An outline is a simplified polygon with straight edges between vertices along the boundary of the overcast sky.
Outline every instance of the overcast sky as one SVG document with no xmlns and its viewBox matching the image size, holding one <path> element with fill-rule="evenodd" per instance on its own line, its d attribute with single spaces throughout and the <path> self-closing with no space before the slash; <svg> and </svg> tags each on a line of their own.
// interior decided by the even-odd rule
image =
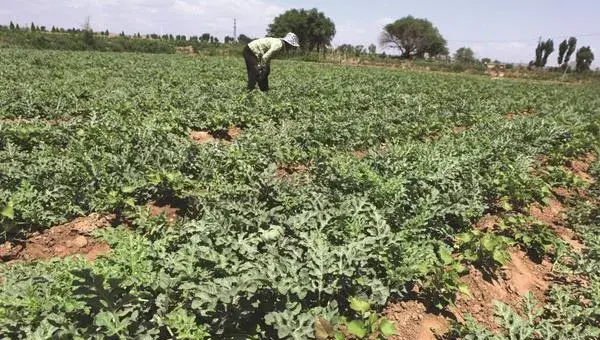
<svg viewBox="0 0 600 340">
<path fill-rule="evenodd" d="M 34 21 L 37 25 L 71 27 L 80 26 L 89 15 L 93 29 L 132 33 L 163 33 L 199 35 L 207 31 L 223 40 L 224 35 L 232 35 L 234 17 L 238 23 L 238 32 L 254 37 L 265 36 L 267 26 L 275 16 L 291 8 L 318 8 L 334 21 L 337 30 L 334 45 L 345 43 L 368 45 L 377 41 L 383 25 L 406 15 L 426 18 L 433 22 L 448 41 L 451 52 L 462 46 L 472 47 L 478 56 L 510 62 L 527 62 L 532 59 L 538 37 L 554 38 L 556 47 L 565 36 L 574 35 L 579 39 L 578 47 L 589 44 L 594 51 L 600 51 L 600 25 L 597 19 L 600 12 L 600 0 L 580 0 L 572 3 L 562 0 L 506 0 L 502 1 L 442 0 L 400 1 L 332 0 L 312 1 L 308 0 L 198 0 L 0 0 L 0 22 L 7 23 L 11 20 L 24 25 Z M 600 52 L 597 52 L 595 65 L 599 64 Z M 555 62 L 556 52 L 550 59 Z"/>
</svg>

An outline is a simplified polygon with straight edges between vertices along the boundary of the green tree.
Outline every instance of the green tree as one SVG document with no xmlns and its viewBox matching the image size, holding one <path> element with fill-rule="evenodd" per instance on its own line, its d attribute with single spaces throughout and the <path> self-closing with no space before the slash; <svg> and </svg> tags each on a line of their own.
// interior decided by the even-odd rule
<svg viewBox="0 0 600 340">
<path fill-rule="evenodd" d="M 590 47 L 589 46 L 585 46 L 580 48 L 576 54 L 576 68 L 577 72 L 585 72 L 590 70 L 591 65 L 594 60 L 594 55 Z"/>
<path fill-rule="evenodd" d="M 458 62 L 463 63 L 475 63 L 476 61 L 475 55 L 473 50 L 471 48 L 465 47 L 461 47 L 456 51 L 454 55 L 454 59 Z"/>
<path fill-rule="evenodd" d="M 568 49 L 566 53 L 564 61 L 567 65 L 573 53 L 575 52 L 577 43 L 577 39 L 573 37 L 570 37 L 568 41 Z"/>
<path fill-rule="evenodd" d="M 431 22 L 426 19 L 416 18 L 412 16 L 407 16 L 385 26 L 380 38 L 380 44 L 385 47 L 397 48 L 401 53 L 401 57 L 409 59 L 415 57 L 422 58 L 427 54 L 431 57 L 448 54 L 447 43 L 438 30 Z"/>
<path fill-rule="evenodd" d="M 568 43 L 566 39 L 559 45 L 559 51 L 558 60 L 558 65 L 562 65 L 563 63 L 564 57 L 567 51 L 568 47 Z"/>
<path fill-rule="evenodd" d="M 11 21 L 10 20 L 9 29 L 11 30 L 15 30 L 15 26 L 13 22 Z"/>
<path fill-rule="evenodd" d="M 575 52 L 577 43 L 577 38 L 572 37 L 567 40 L 564 40 L 559 46 L 558 64 L 566 70 L 568 67 L 568 63 L 573 53 Z"/>
<path fill-rule="evenodd" d="M 487 58 L 483 58 L 482 57 L 481 62 L 485 64 L 490 64 L 492 62 L 491 58 L 485 57 Z"/>
<path fill-rule="evenodd" d="M 546 64 L 549 57 L 554 51 L 554 43 L 550 38 L 546 41 L 540 41 L 537 46 L 535 52 L 535 61 L 531 62 L 530 64 L 537 67 L 545 67 Z"/>
<path fill-rule="evenodd" d="M 30 31 L 33 32 L 37 31 L 36 30 L 36 27 L 32 21 L 30 28 Z"/>
<path fill-rule="evenodd" d="M 373 55 L 377 53 L 376 52 L 377 48 L 375 44 L 370 44 L 368 48 L 368 50 L 369 54 Z"/>
<path fill-rule="evenodd" d="M 95 44 L 95 41 L 93 31 L 90 24 L 90 20 L 88 16 L 85 21 L 83 25 L 82 36 L 83 41 L 86 46 L 91 47 Z"/>
<path fill-rule="evenodd" d="M 237 39 L 239 43 L 246 44 L 250 43 L 253 39 L 243 34 L 240 34 Z"/>
<path fill-rule="evenodd" d="M 307 50 L 311 51 L 315 50 L 319 51 L 323 50 L 330 45 L 332 39 L 336 33 L 335 25 L 331 19 L 325 16 L 324 12 L 320 12 L 315 8 L 309 10 L 301 9 L 295 9 L 289 10 L 275 18 L 273 22 L 269 26 L 267 30 L 267 36 L 283 37 L 289 32 L 294 32 L 298 37 L 301 47 Z"/>
</svg>

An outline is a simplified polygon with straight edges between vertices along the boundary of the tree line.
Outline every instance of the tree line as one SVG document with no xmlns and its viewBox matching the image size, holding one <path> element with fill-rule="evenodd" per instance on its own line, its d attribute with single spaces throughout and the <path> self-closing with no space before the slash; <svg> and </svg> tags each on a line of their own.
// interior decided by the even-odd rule
<svg viewBox="0 0 600 340">
<path fill-rule="evenodd" d="M 574 52 L 575 54 L 575 68 L 577 72 L 582 72 L 589 71 L 594 60 L 594 55 L 590 46 L 583 46 L 575 53 L 578 41 L 576 37 L 571 37 L 562 41 L 559 46 L 557 61 L 560 69 L 567 71 L 569 67 L 569 63 Z M 555 52 L 554 41 L 550 39 L 544 41 L 540 40 L 535 50 L 535 59 L 530 62 L 530 67 L 536 67 L 541 68 L 546 67 L 549 57 Z"/>
<path fill-rule="evenodd" d="M 437 59 L 452 60 L 464 64 L 487 63 L 491 62 L 490 58 L 477 59 L 473 50 L 468 47 L 461 47 L 451 57 L 447 41 L 433 23 L 424 18 L 416 18 L 410 15 L 384 25 L 379 38 L 379 47 L 397 50 L 401 59 Z M 267 28 L 267 36 L 282 37 L 288 32 L 294 32 L 298 36 L 302 51 L 315 52 L 332 51 L 331 42 L 336 33 L 335 23 L 322 12 L 314 8 L 312 9 L 291 9 L 277 16 Z M 557 59 L 560 70 L 568 71 L 571 58 L 575 53 L 576 71 L 583 72 L 590 70 L 594 59 L 594 55 L 590 46 L 584 46 L 577 50 L 577 39 L 572 37 L 561 42 Z M 165 34 L 147 34 L 143 36 L 138 33 L 130 37 L 164 41 L 177 46 L 190 45 L 196 49 L 203 44 L 221 44 L 220 40 L 209 33 L 193 36 Z M 535 58 L 528 65 L 533 68 L 544 68 L 555 49 L 553 40 L 549 39 L 544 41 L 540 40 L 535 50 Z M 86 45 L 94 44 L 94 35 L 110 36 L 109 31 L 93 32 L 88 22 L 83 29 L 67 29 L 52 27 L 49 32 L 81 34 Z M 377 47 L 374 43 L 368 46 L 343 44 L 337 47 L 335 51 L 350 55 L 377 54 Z M 46 27 L 32 24 L 28 27 L 22 28 L 10 21 L 9 26 L 0 26 L 0 29 L 15 31 L 46 32 Z M 253 39 L 241 33 L 238 37 L 225 36 L 223 43 L 228 44 L 247 44 Z M 126 37 L 125 32 L 120 32 L 119 37 Z"/>
</svg>

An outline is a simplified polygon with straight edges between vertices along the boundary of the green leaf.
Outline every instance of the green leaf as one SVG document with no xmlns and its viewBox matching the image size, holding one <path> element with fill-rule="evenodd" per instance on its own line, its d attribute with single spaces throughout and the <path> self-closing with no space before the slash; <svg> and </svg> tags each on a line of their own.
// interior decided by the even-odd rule
<svg viewBox="0 0 600 340">
<path fill-rule="evenodd" d="M 439 253 L 439 255 L 442 261 L 447 265 L 451 264 L 454 260 L 451 253 L 445 248 L 440 248 Z"/>
<path fill-rule="evenodd" d="M 314 327 L 315 331 L 315 336 L 317 340 L 327 340 L 334 332 L 333 328 L 330 322 L 327 320 L 319 316 L 316 319 Z"/>
<path fill-rule="evenodd" d="M 136 206 L 135 205 L 135 201 L 134 199 L 130 197 L 131 198 L 126 198 L 124 201 L 125 205 L 132 207 Z"/>
<path fill-rule="evenodd" d="M 499 250 L 497 250 L 493 252 L 493 256 L 492 256 L 494 260 L 502 265 L 503 265 L 510 261 L 511 259 L 511 257 L 509 253 L 505 251 Z"/>
<path fill-rule="evenodd" d="M 130 194 L 134 192 L 135 190 L 136 189 L 132 186 L 126 186 L 124 187 L 123 187 L 121 191 L 126 194 Z"/>
<path fill-rule="evenodd" d="M 482 245 L 484 248 L 486 250 L 490 252 L 494 250 L 498 244 L 497 239 L 494 237 L 490 235 L 486 235 L 482 240 Z"/>
<path fill-rule="evenodd" d="M 12 201 L 9 201 L 5 207 L 0 211 L 0 215 L 12 220 L 13 218 L 14 220 L 14 205 Z"/>
<path fill-rule="evenodd" d="M 470 242 L 473 238 L 473 234 L 468 232 L 467 232 L 456 235 L 456 239 L 462 243 L 466 243 Z"/>
<path fill-rule="evenodd" d="M 345 338 L 344 334 L 343 333 L 339 331 L 335 331 L 334 336 L 335 340 L 344 340 Z"/>
<path fill-rule="evenodd" d="M 392 336 L 398 334 L 395 326 L 393 322 L 385 318 L 381 321 L 380 328 L 380 330 L 383 336 L 386 337 Z"/>
<path fill-rule="evenodd" d="M 459 283 L 457 288 L 459 292 L 468 296 L 472 297 L 472 296 L 467 284 L 462 282 L 460 283 Z"/>
<path fill-rule="evenodd" d="M 349 333 L 358 337 L 361 338 L 365 337 L 367 333 L 367 330 L 366 330 L 363 322 L 358 320 L 353 320 L 355 321 L 352 321 L 347 325 Z"/>
<path fill-rule="evenodd" d="M 364 300 L 358 298 L 352 297 L 349 300 L 351 309 L 361 314 L 362 315 L 364 314 L 370 310 L 370 303 Z"/>
</svg>

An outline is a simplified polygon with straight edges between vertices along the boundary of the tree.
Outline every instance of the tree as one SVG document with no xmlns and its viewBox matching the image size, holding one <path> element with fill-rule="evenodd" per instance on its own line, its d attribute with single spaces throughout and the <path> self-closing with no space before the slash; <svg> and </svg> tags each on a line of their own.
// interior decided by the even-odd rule
<svg viewBox="0 0 600 340">
<path fill-rule="evenodd" d="M 84 44 L 88 46 L 93 46 L 95 42 L 94 39 L 93 31 L 90 24 L 90 19 L 91 18 L 87 17 L 83 25 L 83 31 L 82 36 Z"/>
<path fill-rule="evenodd" d="M 475 63 L 476 61 L 475 55 L 473 50 L 471 48 L 465 47 L 461 47 L 456 51 L 454 55 L 454 59 L 458 62 L 463 63 Z"/>
<path fill-rule="evenodd" d="M 225 36 L 224 41 L 227 44 L 232 43 L 236 40 L 234 38 L 229 36 Z"/>
<path fill-rule="evenodd" d="M 237 39 L 239 43 L 246 44 L 250 43 L 253 39 L 243 34 L 240 34 Z"/>
<path fill-rule="evenodd" d="M 585 72 L 590 70 L 591 65 L 594 60 L 594 55 L 590 47 L 589 46 L 585 46 L 580 48 L 576 54 L 576 68 L 577 72 Z"/>
<path fill-rule="evenodd" d="M 9 29 L 11 30 L 15 30 L 15 26 L 13 22 L 11 21 L 10 20 Z"/>
<path fill-rule="evenodd" d="M 549 57 L 554 51 L 554 43 L 550 38 L 546 41 L 540 41 L 537 46 L 535 52 L 535 60 L 530 63 L 533 66 L 540 67 L 544 67 L 547 63 Z"/>
<path fill-rule="evenodd" d="M 572 55 L 576 49 L 577 39 L 571 36 L 568 41 L 564 40 L 559 46 L 558 64 L 566 70 L 568 66 L 568 62 L 569 62 Z"/>
<path fill-rule="evenodd" d="M 201 41 L 205 42 L 209 42 L 211 37 L 212 36 L 208 33 L 203 33 L 201 36 Z"/>
<path fill-rule="evenodd" d="M 559 46 L 559 51 L 558 60 L 558 65 L 562 65 L 563 63 L 564 57 L 568 48 L 568 44 L 566 38 Z"/>
<path fill-rule="evenodd" d="M 407 16 L 385 26 L 380 38 L 380 44 L 385 47 L 397 48 L 401 53 L 401 57 L 408 59 L 415 57 L 423 58 L 427 54 L 431 57 L 448 54 L 447 43 L 438 30 L 431 22 L 426 19 L 415 18 L 411 16 Z"/>
<path fill-rule="evenodd" d="M 33 32 L 37 31 L 36 30 L 36 27 L 32 21 L 30 28 L 30 31 Z"/>
<path fill-rule="evenodd" d="M 41 26 L 39 29 L 40 31 L 45 32 L 46 32 L 46 27 L 45 26 Z"/>
<path fill-rule="evenodd" d="M 483 64 L 490 64 L 492 62 L 491 58 L 485 57 L 487 58 L 482 58 L 481 61 Z"/>
<path fill-rule="evenodd" d="M 273 22 L 269 26 L 267 32 L 267 36 L 283 37 L 289 32 L 293 32 L 298 36 L 299 42 L 301 47 L 309 51 L 315 50 L 319 51 L 323 50 L 330 45 L 332 39 L 336 33 L 335 25 L 331 19 L 325 16 L 324 12 L 320 12 L 315 8 L 310 10 L 300 9 L 295 9 L 289 10 L 275 18 Z"/>
<path fill-rule="evenodd" d="M 368 50 L 369 54 L 373 55 L 376 54 L 376 50 L 377 48 L 375 44 L 370 44 L 368 48 Z"/>
<path fill-rule="evenodd" d="M 577 39 L 573 37 L 571 37 L 568 41 L 568 49 L 566 53 L 566 55 L 564 59 L 565 64 L 568 64 L 573 53 L 575 52 L 577 43 Z"/>
</svg>

